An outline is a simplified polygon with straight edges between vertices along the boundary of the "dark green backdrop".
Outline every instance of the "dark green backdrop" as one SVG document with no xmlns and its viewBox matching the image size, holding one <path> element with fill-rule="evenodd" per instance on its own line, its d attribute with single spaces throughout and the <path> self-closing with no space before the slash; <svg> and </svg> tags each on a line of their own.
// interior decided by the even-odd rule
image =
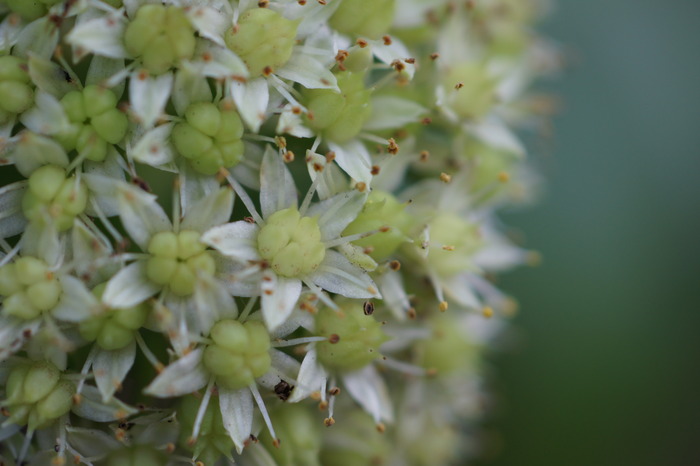
<svg viewBox="0 0 700 466">
<path fill-rule="evenodd" d="M 504 278 L 503 285 L 521 300 L 521 314 L 515 320 L 520 336 L 519 349 L 493 359 L 498 394 L 497 411 L 488 428 L 491 458 L 478 463 L 491 466 L 700 466 L 700 177 L 700 0 L 557 0 L 558 7 L 545 26 L 546 33 L 567 47 L 575 65 L 552 87 L 563 99 L 564 107 L 554 123 L 556 140 L 550 154 L 535 154 L 548 180 L 547 194 L 533 210 L 506 215 L 507 222 L 525 234 L 528 246 L 542 251 L 545 260 L 539 268 L 518 270 Z"/>
</svg>

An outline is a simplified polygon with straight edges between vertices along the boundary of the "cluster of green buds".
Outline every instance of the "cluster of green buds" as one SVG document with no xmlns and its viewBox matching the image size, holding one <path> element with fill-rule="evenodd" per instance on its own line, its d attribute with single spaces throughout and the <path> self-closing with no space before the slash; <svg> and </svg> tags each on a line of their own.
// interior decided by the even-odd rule
<svg viewBox="0 0 700 466">
<path fill-rule="evenodd" d="M 481 411 L 483 359 L 517 306 L 493 281 L 497 273 L 533 261 L 536 255 L 513 242 L 496 217 L 500 208 L 531 199 L 535 180 L 520 133 L 547 118 L 547 97 L 533 93 L 531 83 L 558 65 L 553 48 L 533 32 L 547 0 L 316 0 L 0 0 L 0 464 L 261 466 L 403 464 L 415 466 L 457 464 L 475 454 Z"/>
</svg>

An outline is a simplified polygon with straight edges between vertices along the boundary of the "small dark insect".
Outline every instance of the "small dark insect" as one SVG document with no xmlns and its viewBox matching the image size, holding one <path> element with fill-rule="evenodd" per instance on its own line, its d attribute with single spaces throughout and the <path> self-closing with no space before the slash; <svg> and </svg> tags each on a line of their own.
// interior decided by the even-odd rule
<svg viewBox="0 0 700 466">
<path fill-rule="evenodd" d="M 284 380 L 280 380 L 280 382 L 274 387 L 274 391 L 277 396 L 283 401 L 288 400 L 294 387 L 295 386 L 291 385 Z"/>
<path fill-rule="evenodd" d="M 363 310 L 365 315 L 372 315 L 374 312 L 374 306 L 373 302 L 369 301 L 366 301 L 363 305 Z"/>
<path fill-rule="evenodd" d="M 121 429 L 127 431 L 131 429 L 135 424 L 132 422 L 122 422 L 117 426 Z"/>
<path fill-rule="evenodd" d="M 132 183 L 137 186 L 141 189 L 145 191 L 150 193 L 151 191 L 150 187 L 146 182 L 146 181 L 139 177 L 134 176 L 132 179 Z"/>
</svg>

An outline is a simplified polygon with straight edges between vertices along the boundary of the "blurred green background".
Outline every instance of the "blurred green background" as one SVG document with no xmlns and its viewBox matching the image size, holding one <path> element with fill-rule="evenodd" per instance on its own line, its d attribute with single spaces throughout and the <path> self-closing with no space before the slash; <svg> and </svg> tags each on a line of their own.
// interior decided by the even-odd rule
<svg viewBox="0 0 700 466">
<path fill-rule="evenodd" d="M 516 347 L 494 359 L 494 383 L 497 390 L 496 409 L 487 429 L 490 448 L 480 466 L 700 466 L 700 142 L 700 1 L 692 0 L 556 0 L 557 7 L 544 26 L 544 32 L 566 48 L 572 66 L 549 90 L 561 96 L 564 106 L 554 121 L 554 142 L 551 150 L 534 154 L 547 179 L 546 194 L 533 209 L 504 216 L 507 222 L 525 235 L 527 245 L 542 252 L 544 260 L 540 268 L 526 268 L 507 275 L 501 283 L 521 302 Z"/>
</svg>

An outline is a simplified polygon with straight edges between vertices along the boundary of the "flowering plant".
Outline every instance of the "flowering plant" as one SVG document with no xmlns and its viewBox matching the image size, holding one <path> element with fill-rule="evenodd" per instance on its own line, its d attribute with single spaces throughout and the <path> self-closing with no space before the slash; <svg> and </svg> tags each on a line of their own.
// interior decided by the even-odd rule
<svg viewBox="0 0 700 466">
<path fill-rule="evenodd" d="M 497 208 L 529 199 L 534 179 L 515 129 L 529 126 L 542 115 L 528 84 L 553 67 L 553 53 L 530 29 L 544 7 L 538 0 L 485 0 L 465 2 L 414 0 L 5 0 L 0 3 L 0 291 L 0 463 L 115 465 L 205 464 L 284 465 L 446 464 L 475 450 L 468 433 L 482 411 L 482 356 L 515 304 L 492 283 L 492 274 L 529 260 L 533 255 L 509 241 L 495 217 Z"/>
</svg>

